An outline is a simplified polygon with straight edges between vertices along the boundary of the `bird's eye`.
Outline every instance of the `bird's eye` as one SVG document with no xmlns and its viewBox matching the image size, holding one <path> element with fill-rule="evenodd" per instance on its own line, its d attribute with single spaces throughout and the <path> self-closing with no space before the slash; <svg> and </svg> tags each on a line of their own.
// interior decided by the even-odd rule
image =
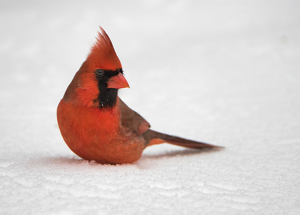
<svg viewBox="0 0 300 215">
<path fill-rule="evenodd" d="M 104 70 L 100 69 L 98 69 L 95 71 L 96 75 L 101 76 L 105 75 L 104 74 Z"/>
</svg>

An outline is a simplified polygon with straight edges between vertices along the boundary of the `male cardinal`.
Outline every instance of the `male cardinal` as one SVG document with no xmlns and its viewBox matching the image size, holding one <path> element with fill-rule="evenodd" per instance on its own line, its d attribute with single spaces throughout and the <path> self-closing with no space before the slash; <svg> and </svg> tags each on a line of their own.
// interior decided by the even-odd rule
<svg viewBox="0 0 300 215">
<path fill-rule="evenodd" d="M 137 161 L 141 156 L 144 149 L 149 146 L 164 143 L 168 143 L 180 146 L 197 149 L 208 148 L 217 148 L 217 146 L 185 139 L 157 132 L 150 129 L 150 124 L 141 116 L 136 112 L 129 108 L 118 96 L 118 89 L 130 87 L 123 74 L 122 66 L 116 54 L 112 44 L 106 32 L 100 27 L 100 31 L 92 48 L 86 60 L 73 78 L 57 108 L 57 118 L 60 131 L 64 140 L 70 149 L 76 154 L 82 158 L 88 160 L 94 160 L 99 163 L 106 164 L 112 164 L 131 163 Z"/>
</svg>

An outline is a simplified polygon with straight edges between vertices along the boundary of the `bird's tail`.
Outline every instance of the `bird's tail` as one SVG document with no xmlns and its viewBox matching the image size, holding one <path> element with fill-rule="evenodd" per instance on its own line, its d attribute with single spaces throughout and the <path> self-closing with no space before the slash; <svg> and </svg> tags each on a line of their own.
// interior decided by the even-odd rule
<svg viewBox="0 0 300 215">
<path fill-rule="evenodd" d="M 153 145 L 164 143 L 167 143 L 175 145 L 184 147 L 197 149 L 212 148 L 224 148 L 219 146 L 209 144 L 207 143 L 190 140 L 175 136 L 169 135 L 151 130 L 152 129 L 148 129 L 143 135 L 146 141 L 147 147 Z"/>
</svg>

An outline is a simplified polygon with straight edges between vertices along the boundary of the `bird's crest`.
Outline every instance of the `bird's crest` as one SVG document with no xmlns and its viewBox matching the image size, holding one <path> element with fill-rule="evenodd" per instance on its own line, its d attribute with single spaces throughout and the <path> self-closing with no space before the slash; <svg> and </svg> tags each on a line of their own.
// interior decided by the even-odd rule
<svg viewBox="0 0 300 215">
<path fill-rule="evenodd" d="M 88 56 L 87 60 L 89 61 L 89 65 L 91 70 L 100 69 L 111 70 L 115 70 L 122 67 L 121 63 L 115 51 L 111 41 L 110 39 L 102 27 L 100 27 L 100 32 L 98 33 L 98 37 L 96 37 L 96 41 L 92 48 L 90 53 Z"/>
</svg>

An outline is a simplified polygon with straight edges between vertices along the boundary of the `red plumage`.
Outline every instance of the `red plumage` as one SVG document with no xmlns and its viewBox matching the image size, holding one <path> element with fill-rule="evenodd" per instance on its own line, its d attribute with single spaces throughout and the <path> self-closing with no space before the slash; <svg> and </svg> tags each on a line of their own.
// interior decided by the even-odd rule
<svg viewBox="0 0 300 215">
<path fill-rule="evenodd" d="M 76 154 L 86 160 L 94 160 L 100 163 L 108 163 L 112 164 L 125 163 L 131 163 L 137 161 L 141 156 L 144 149 L 148 146 L 165 142 L 181 146 L 200 149 L 205 148 L 216 148 L 217 146 L 173 136 L 157 132 L 150 129 L 150 124 L 142 117 L 137 113 L 128 107 L 118 96 L 118 89 L 122 88 L 129 87 L 127 81 L 124 77 L 121 63 L 108 36 L 100 26 L 100 32 L 86 60 L 73 78 L 57 108 L 57 118 L 59 127 L 64 140 L 71 150 Z"/>
<path fill-rule="evenodd" d="M 100 68 L 106 70 L 114 70 L 118 68 L 122 68 L 121 62 L 117 56 L 113 46 L 110 40 L 110 39 L 104 30 L 100 27 L 100 32 L 98 33 L 98 37 L 96 38 L 96 42 L 92 48 L 90 53 L 87 59 L 90 71 L 94 71 L 95 69 Z"/>
</svg>

